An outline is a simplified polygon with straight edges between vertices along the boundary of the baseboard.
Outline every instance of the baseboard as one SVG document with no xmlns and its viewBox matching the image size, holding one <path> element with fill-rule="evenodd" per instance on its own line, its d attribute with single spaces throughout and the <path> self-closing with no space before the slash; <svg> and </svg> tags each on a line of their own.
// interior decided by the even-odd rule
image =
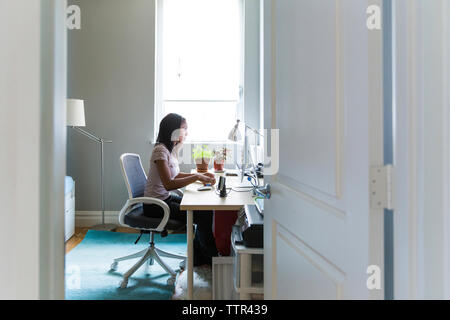
<svg viewBox="0 0 450 320">
<path fill-rule="evenodd" d="M 91 227 L 102 223 L 102 211 L 76 211 L 75 216 L 75 227 Z M 110 223 L 114 224 L 119 225 L 118 215 L 119 217 L 119 211 L 105 211 L 105 223 L 110 224 Z"/>
</svg>

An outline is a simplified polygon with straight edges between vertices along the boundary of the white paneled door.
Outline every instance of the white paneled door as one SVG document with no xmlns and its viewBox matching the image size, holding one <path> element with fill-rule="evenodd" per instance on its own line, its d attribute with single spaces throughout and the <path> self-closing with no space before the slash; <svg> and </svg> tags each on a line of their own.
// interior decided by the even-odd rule
<svg viewBox="0 0 450 320">
<path fill-rule="evenodd" d="M 265 299 L 360 299 L 383 298 L 383 210 L 370 210 L 369 191 L 369 175 L 371 165 L 382 165 L 382 69 L 381 30 L 369 31 L 367 25 L 367 8 L 378 1 L 332 0 L 276 0 L 264 2 L 265 127 L 279 129 L 279 171 L 268 179 L 273 187 L 272 199 L 265 203 Z M 378 266 L 381 273 L 367 274 L 370 265 Z M 366 286 L 369 278 L 371 286 L 371 290 Z M 374 288 L 379 283 L 381 289 Z"/>
</svg>

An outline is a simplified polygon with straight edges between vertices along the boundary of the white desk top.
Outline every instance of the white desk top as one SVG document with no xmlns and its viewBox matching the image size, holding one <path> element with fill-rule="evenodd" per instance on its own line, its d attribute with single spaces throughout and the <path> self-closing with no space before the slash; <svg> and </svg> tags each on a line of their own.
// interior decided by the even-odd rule
<svg viewBox="0 0 450 320">
<path fill-rule="evenodd" d="M 197 189 L 203 185 L 200 183 L 195 183 L 186 187 L 180 207 L 181 210 L 213 210 L 236 211 L 241 209 L 245 205 L 255 204 L 253 195 L 252 194 L 252 189 L 238 189 L 246 192 L 241 192 L 231 191 L 226 198 L 220 198 L 215 189 L 208 191 L 197 191 Z M 226 177 L 227 188 L 236 187 L 241 186 L 240 177 Z M 219 176 L 224 174 L 216 174 L 217 181 Z"/>
</svg>

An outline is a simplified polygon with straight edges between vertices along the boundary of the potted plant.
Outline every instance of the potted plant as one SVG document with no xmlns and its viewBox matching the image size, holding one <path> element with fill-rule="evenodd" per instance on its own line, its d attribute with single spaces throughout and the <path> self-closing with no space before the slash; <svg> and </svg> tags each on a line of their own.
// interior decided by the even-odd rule
<svg viewBox="0 0 450 320">
<path fill-rule="evenodd" d="M 210 162 L 213 157 L 213 153 L 207 146 L 203 145 L 204 146 L 197 146 L 193 151 L 193 157 L 196 164 L 198 174 L 199 173 L 206 173 L 208 170 Z"/>
<path fill-rule="evenodd" d="M 229 149 L 225 148 L 219 148 L 221 149 L 214 150 L 214 168 L 216 172 L 223 172 L 224 170 L 224 165 L 230 152 Z"/>
</svg>

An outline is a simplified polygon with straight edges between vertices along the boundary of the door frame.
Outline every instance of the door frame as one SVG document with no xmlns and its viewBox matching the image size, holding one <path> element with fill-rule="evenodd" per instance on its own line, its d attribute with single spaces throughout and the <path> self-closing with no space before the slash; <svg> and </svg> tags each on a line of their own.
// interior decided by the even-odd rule
<svg viewBox="0 0 450 320">
<path fill-rule="evenodd" d="M 450 29 L 449 22 L 444 18 L 450 18 L 450 6 L 447 1 L 440 0 L 431 4 L 416 0 L 395 0 L 394 5 L 395 83 L 394 93 L 396 126 L 395 135 L 395 148 L 396 212 L 394 216 L 394 299 L 450 299 L 450 279 L 445 271 L 450 269 L 450 198 L 448 194 L 450 190 L 450 113 L 449 109 L 450 69 L 448 61 Z M 426 58 L 425 53 L 427 49 L 424 42 L 431 37 L 436 37 L 437 42 L 432 42 L 436 56 Z M 423 9 L 435 10 L 442 13 L 433 17 L 433 21 L 428 21 Z M 433 28 L 440 23 L 444 27 L 434 34 L 425 33 L 424 28 Z M 430 71 L 426 64 L 431 60 L 439 66 Z M 435 89 L 429 86 L 431 79 L 438 92 L 436 96 L 429 96 Z M 436 126 L 432 126 L 429 121 L 434 118 L 442 121 L 436 121 Z M 430 134 L 436 143 L 430 143 Z M 442 224 L 442 228 L 435 227 Z"/>
<path fill-rule="evenodd" d="M 39 299 L 64 299 L 64 273 L 65 255 L 64 232 L 65 228 L 64 219 L 64 181 L 66 173 L 66 130 L 67 68 L 67 31 L 65 23 L 67 0 L 54 1 L 50 0 L 41 0 L 41 32 L 40 36 L 41 52 L 41 63 L 40 88 L 41 92 L 40 147 L 40 178 L 39 197 L 40 201 L 39 212 L 39 259 L 40 263 L 39 278 Z"/>
<path fill-rule="evenodd" d="M 444 164 L 446 164 L 444 168 L 444 181 L 446 181 L 444 188 L 444 194 L 450 195 L 450 64 L 449 59 L 444 59 L 444 105 Z M 444 259 L 444 270 L 450 270 L 450 196 L 448 196 L 444 203 L 444 212 L 448 213 L 444 216 L 444 250 L 445 254 Z M 450 4 L 447 0 L 444 4 L 444 10 L 442 10 L 444 17 L 443 19 L 444 23 L 444 57 L 450 57 Z M 444 299 L 450 299 L 450 276 L 444 277 Z"/>
</svg>

